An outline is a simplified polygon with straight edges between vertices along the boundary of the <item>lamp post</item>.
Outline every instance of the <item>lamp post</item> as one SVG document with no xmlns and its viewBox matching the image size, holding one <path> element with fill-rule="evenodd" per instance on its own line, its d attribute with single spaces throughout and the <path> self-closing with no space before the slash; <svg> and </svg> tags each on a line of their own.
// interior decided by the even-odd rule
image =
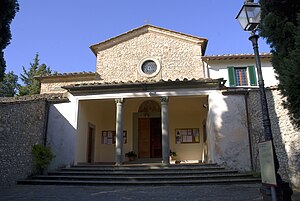
<svg viewBox="0 0 300 201">
<path fill-rule="evenodd" d="M 251 32 L 249 39 L 252 43 L 253 48 L 255 57 L 259 88 L 261 105 L 262 111 L 262 116 L 264 132 L 264 137 L 265 141 L 271 141 L 272 146 L 272 150 L 274 158 L 274 165 L 276 180 L 276 191 L 274 186 L 271 186 L 263 184 L 261 188 L 261 192 L 263 195 L 264 200 L 270 200 L 274 201 L 279 200 L 291 200 L 292 191 L 287 183 L 283 181 L 278 173 L 279 163 L 274 148 L 273 139 L 270 120 L 269 115 L 265 89 L 263 77 L 262 75 L 261 64 L 258 47 L 258 40 L 259 36 L 256 33 L 257 28 L 260 23 L 260 6 L 258 3 L 254 3 L 254 0 L 245 0 L 243 5 L 236 18 L 239 22 L 243 30 Z"/>
</svg>

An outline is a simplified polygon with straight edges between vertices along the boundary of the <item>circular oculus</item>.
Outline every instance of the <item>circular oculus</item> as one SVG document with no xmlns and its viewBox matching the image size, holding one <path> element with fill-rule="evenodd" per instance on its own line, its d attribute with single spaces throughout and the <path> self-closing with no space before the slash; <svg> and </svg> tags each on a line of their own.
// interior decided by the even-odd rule
<svg viewBox="0 0 300 201">
<path fill-rule="evenodd" d="M 146 60 L 142 65 L 141 68 L 142 72 L 148 75 L 150 75 L 156 72 L 157 70 L 157 65 L 155 61 L 150 60 Z"/>
</svg>

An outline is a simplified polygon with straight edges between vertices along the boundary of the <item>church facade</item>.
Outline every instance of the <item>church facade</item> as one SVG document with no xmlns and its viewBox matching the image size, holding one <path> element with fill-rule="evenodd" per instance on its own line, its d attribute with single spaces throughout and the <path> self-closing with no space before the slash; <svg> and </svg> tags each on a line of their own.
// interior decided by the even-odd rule
<svg viewBox="0 0 300 201">
<path fill-rule="evenodd" d="M 126 152 L 135 151 L 138 161 L 160 161 L 164 164 L 170 164 L 170 151 L 176 152 L 177 156 L 176 160 L 182 163 L 194 162 L 222 164 L 238 170 L 248 171 L 252 170 L 252 140 L 249 132 L 247 103 L 245 99 L 249 88 L 257 88 L 253 55 L 227 55 L 205 56 L 205 52 L 207 45 L 207 39 L 173 31 L 150 25 L 146 25 L 89 47 L 95 55 L 96 61 L 96 72 L 71 73 L 45 76 L 41 77 L 41 94 L 64 93 L 70 101 L 50 105 L 48 118 L 47 141 L 55 153 L 56 157 L 53 162 L 52 168 L 81 163 L 113 163 L 120 165 L 128 160 L 125 156 Z M 270 54 L 262 56 L 262 62 L 269 66 Z"/>
</svg>

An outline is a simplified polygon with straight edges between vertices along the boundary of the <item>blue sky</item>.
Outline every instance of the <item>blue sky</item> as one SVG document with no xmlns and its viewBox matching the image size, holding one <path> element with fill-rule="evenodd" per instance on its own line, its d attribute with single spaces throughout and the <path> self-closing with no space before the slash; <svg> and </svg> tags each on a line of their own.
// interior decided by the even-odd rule
<svg viewBox="0 0 300 201">
<path fill-rule="evenodd" d="M 19 0 L 20 10 L 17 14 L 11 25 L 12 37 L 11 43 L 4 51 L 7 64 L 6 72 L 13 70 L 18 76 L 22 71 L 22 66 L 29 69 L 29 63 L 33 61 L 36 53 L 38 52 L 40 56 L 40 63 L 44 63 L 52 68 L 50 69 L 60 72 L 68 72 L 95 71 L 96 59 L 89 46 L 100 42 L 146 24 L 150 24 L 164 28 L 209 39 L 206 55 L 221 54 L 253 53 L 251 42 L 248 40 L 249 34 L 243 31 L 235 18 L 242 5 L 244 0 L 153 0 L 42 0 Z M 259 44 L 260 52 L 269 52 L 269 47 L 261 38 Z"/>
</svg>

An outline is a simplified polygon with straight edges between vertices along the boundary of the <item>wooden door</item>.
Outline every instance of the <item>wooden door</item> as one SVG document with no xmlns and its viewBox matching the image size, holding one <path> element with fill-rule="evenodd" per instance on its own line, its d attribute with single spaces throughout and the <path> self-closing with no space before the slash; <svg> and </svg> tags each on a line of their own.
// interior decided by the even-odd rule
<svg viewBox="0 0 300 201">
<path fill-rule="evenodd" d="M 150 119 L 148 118 L 139 118 L 138 123 L 138 157 L 141 158 L 150 158 Z"/>
<path fill-rule="evenodd" d="M 161 122 L 161 118 L 151 118 L 150 121 L 150 133 L 151 143 L 150 147 L 151 153 L 151 158 L 161 158 L 162 156 L 162 139 Z"/>
<path fill-rule="evenodd" d="M 161 158 L 162 156 L 162 143 L 161 122 L 161 118 L 139 118 L 138 129 L 138 151 L 138 157 L 141 158 Z"/>
<path fill-rule="evenodd" d="M 93 135 L 94 131 L 92 127 L 89 126 L 88 129 L 88 146 L 87 150 L 88 148 L 87 153 L 87 162 L 90 163 L 94 161 L 92 161 L 93 159 Z"/>
</svg>

